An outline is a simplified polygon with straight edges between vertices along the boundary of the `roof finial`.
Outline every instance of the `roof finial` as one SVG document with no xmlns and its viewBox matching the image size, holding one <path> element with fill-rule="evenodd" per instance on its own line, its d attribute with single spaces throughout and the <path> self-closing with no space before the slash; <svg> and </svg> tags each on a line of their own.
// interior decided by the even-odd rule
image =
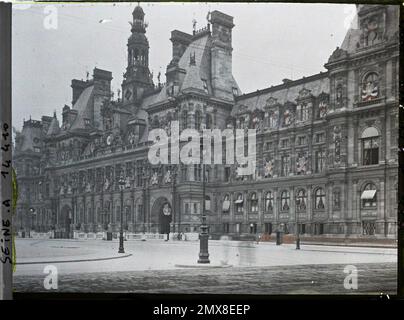
<svg viewBox="0 0 404 320">
<path fill-rule="evenodd" d="M 194 19 L 192 20 L 193 28 L 193 34 L 197 33 L 196 32 L 196 29 L 197 23 L 196 19 Z"/>
</svg>

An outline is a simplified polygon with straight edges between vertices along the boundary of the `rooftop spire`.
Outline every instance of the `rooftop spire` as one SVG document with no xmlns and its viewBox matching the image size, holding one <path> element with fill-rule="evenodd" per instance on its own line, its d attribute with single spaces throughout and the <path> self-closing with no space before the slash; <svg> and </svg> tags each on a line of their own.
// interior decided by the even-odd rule
<svg viewBox="0 0 404 320">
<path fill-rule="evenodd" d="M 139 3 L 135 8 L 132 14 L 133 18 L 133 23 L 131 23 L 132 27 L 132 32 L 139 32 L 144 33 L 147 31 L 145 30 L 147 27 L 147 23 L 144 22 L 144 18 L 145 14 L 143 10 L 140 6 Z"/>
</svg>

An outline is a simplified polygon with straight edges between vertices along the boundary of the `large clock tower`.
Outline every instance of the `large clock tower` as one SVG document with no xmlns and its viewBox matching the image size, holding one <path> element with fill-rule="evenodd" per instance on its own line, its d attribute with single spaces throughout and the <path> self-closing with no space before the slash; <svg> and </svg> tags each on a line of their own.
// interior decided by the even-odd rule
<svg viewBox="0 0 404 320">
<path fill-rule="evenodd" d="M 140 102 L 144 92 L 153 87 L 153 83 L 152 76 L 149 70 L 148 64 L 149 52 L 149 45 L 148 40 L 145 34 L 146 32 L 147 25 L 144 21 L 145 14 L 140 6 L 137 6 L 132 13 L 133 17 L 133 22 L 129 22 L 132 26 L 131 31 L 132 33 L 128 40 L 128 62 L 122 85 L 122 97 L 123 105 L 135 105 Z"/>
</svg>

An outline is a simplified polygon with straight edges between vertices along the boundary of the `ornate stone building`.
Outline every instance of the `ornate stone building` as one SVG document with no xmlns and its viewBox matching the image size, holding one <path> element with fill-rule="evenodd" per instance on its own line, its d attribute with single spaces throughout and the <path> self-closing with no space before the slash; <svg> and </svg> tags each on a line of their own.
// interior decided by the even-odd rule
<svg viewBox="0 0 404 320">
<path fill-rule="evenodd" d="M 115 100 L 111 91 L 112 73 L 95 68 L 91 80 L 72 80 L 72 104 L 62 109 L 62 124 L 54 117 L 44 116 L 40 121 L 28 120 L 15 138 L 14 162 L 20 190 L 16 223 L 19 228 L 45 231 L 53 229 L 61 236 L 71 236 L 74 229 L 89 232 L 118 230 L 122 212 L 124 229 L 130 232 L 164 232 L 170 222 L 172 232 L 198 232 L 203 201 L 202 165 L 150 165 L 147 156 L 149 147 L 148 134 L 152 128 L 169 129 L 172 120 L 180 121 L 180 129 L 227 128 L 255 128 L 257 132 L 257 168 L 251 176 L 237 176 L 235 165 L 206 165 L 206 208 L 210 230 L 213 236 L 225 234 L 236 236 L 247 233 L 271 233 L 280 228 L 293 234 L 298 226 L 301 234 L 335 236 L 395 237 L 397 216 L 397 174 L 399 35 L 399 6 L 358 5 L 358 26 L 349 30 L 341 46 L 334 51 L 325 65 L 327 71 L 297 80 L 284 80 L 282 84 L 243 95 L 232 74 L 232 39 L 233 17 L 217 11 L 211 12 L 206 27 L 190 34 L 175 30 L 171 33 L 172 59 L 166 69 L 166 83 L 155 84 L 148 67 L 149 49 L 143 10 L 139 6 L 134 9 L 131 33 L 127 43 L 128 59 L 121 94 Z"/>
</svg>

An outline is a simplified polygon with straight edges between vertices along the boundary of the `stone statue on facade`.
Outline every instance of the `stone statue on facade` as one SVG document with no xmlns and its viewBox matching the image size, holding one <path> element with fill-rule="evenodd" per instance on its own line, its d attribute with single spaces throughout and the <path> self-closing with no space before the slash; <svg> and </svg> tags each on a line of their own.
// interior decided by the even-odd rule
<svg viewBox="0 0 404 320">
<path fill-rule="evenodd" d="M 269 178 L 273 176 L 273 165 L 272 160 L 267 160 L 265 161 L 264 172 L 264 176 L 265 178 Z"/>
<path fill-rule="evenodd" d="M 104 190 L 107 191 L 109 190 L 111 184 L 110 183 L 109 178 L 106 178 L 104 184 Z"/>
<path fill-rule="evenodd" d="M 302 174 L 300 175 L 306 174 L 307 168 L 307 160 L 305 156 L 303 155 L 299 155 L 296 162 L 296 170 L 297 174 Z"/>
<path fill-rule="evenodd" d="M 319 104 L 319 116 L 320 118 L 324 118 L 327 114 L 327 105 L 326 101 L 321 101 Z"/>
<path fill-rule="evenodd" d="M 166 174 L 165 172 L 164 182 L 167 184 L 172 182 L 171 171 L 169 170 L 167 170 Z"/>
<path fill-rule="evenodd" d="M 86 183 L 85 192 L 91 192 L 92 190 L 90 182 L 88 182 Z"/>
<path fill-rule="evenodd" d="M 152 176 L 151 179 L 151 185 L 157 185 L 158 183 L 158 175 L 156 171 L 155 171 Z"/>
</svg>

